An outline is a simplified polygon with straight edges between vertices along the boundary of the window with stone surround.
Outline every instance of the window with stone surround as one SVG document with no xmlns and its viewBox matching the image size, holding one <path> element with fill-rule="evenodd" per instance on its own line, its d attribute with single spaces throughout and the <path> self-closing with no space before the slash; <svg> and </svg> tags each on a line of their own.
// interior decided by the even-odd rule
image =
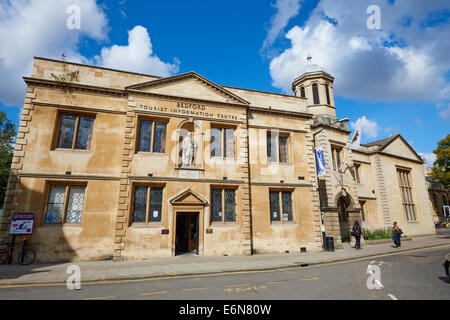
<svg viewBox="0 0 450 320">
<path fill-rule="evenodd" d="M 60 113 L 58 120 L 58 135 L 55 148 L 66 149 L 90 150 L 91 146 L 93 129 L 95 116 L 91 115 L 83 115 Z"/>
<path fill-rule="evenodd" d="M 319 84 L 315 83 L 313 85 L 312 83 L 313 98 L 314 104 L 320 104 L 319 93 L 318 89 L 318 85 Z"/>
<path fill-rule="evenodd" d="M 333 170 L 337 172 L 340 168 L 341 164 L 341 159 L 342 147 L 331 145 L 332 161 Z"/>
<path fill-rule="evenodd" d="M 221 157 L 235 159 L 235 128 L 231 127 L 224 127 L 215 125 L 211 127 L 211 142 L 210 147 L 211 153 L 211 157 Z"/>
<path fill-rule="evenodd" d="M 143 223 L 145 224 L 155 222 L 161 222 L 162 214 L 163 187 L 157 186 L 135 186 L 134 191 L 133 199 L 132 216 L 131 223 Z"/>
<path fill-rule="evenodd" d="M 412 188 L 411 173 L 409 169 L 403 169 L 397 168 L 397 172 L 402 202 L 403 207 L 406 217 L 407 221 L 416 221 L 416 214 L 415 207 L 412 195 Z"/>
<path fill-rule="evenodd" d="M 287 163 L 289 162 L 289 150 L 288 146 L 289 140 L 289 134 L 267 131 L 267 152 L 268 162 L 272 162 Z"/>
<path fill-rule="evenodd" d="M 45 210 L 45 224 L 80 224 L 81 222 L 83 208 L 85 195 L 85 190 L 86 184 L 50 184 L 49 187 L 47 203 Z"/>
<path fill-rule="evenodd" d="M 269 190 L 270 212 L 271 222 L 289 222 L 293 221 L 292 191 L 273 190 Z"/>
<path fill-rule="evenodd" d="M 137 150 L 140 152 L 166 153 L 166 139 L 167 121 L 162 120 L 144 119 L 139 120 L 139 126 L 138 130 L 139 134 L 137 146 Z"/>
<path fill-rule="evenodd" d="M 327 83 L 325 86 L 326 95 L 327 103 L 328 105 L 332 104 L 330 102 L 329 85 Z"/>
<path fill-rule="evenodd" d="M 236 189 L 232 188 L 211 188 L 211 223 L 216 222 L 236 222 Z"/>
<path fill-rule="evenodd" d="M 360 175 L 361 171 L 360 173 L 361 165 L 358 163 L 354 163 L 355 178 L 355 182 L 359 184 L 361 183 L 360 179 Z"/>
<path fill-rule="evenodd" d="M 365 205 L 366 205 L 366 201 L 359 201 L 361 209 L 361 213 L 362 221 L 365 221 L 366 210 Z"/>
</svg>

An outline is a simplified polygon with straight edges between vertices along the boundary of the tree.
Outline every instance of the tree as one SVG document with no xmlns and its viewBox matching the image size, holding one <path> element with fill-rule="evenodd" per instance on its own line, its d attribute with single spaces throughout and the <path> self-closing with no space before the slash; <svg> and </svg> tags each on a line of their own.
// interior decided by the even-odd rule
<svg viewBox="0 0 450 320">
<path fill-rule="evenodd" d="M 449 148 L 450 144 L 450 133 L 445 138 L 439 141 L 437 148 L 432 152 L 436 155 L 436 159 L 433 165 L 431 175 L 432 178 L 439 179 L 440 183 L 445 187 L 443 188 L 448 188 L 450 184 L 450 152 Z"/>
<path fill-rule="evenodd" d="M 7 186 L 14 148 L 14 139 L 16 135 L 15 126 L 11 121 L 7 119 L 6 113 L 0 111 L 0 209 L 3 205 L 3 204 Z"/>
</svg>

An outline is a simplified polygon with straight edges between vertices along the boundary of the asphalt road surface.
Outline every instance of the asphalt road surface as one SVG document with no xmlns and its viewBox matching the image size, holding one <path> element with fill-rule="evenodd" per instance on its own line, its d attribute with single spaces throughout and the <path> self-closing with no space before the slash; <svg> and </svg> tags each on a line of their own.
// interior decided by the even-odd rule
<svg viewBox="0 0 450 320">
<path fill-rule="evenodd" d="M 91 283 L 81 283 L 81 290 L 68 290 L 65 284 L 53 285 L 44 284 L 9 286 L 0 286 L 0 300 L 56 299 L 71 300 L 189 300 L 286 300 L 318 299 L 331 300 L 339 299 L 350 300 L 450 300 L 450 283 L 445 274 L 442 264 L 445 255 L 450 252 L 450 246 L 431 249 L 423 249 L 366 259 L 321 265 L 259 271 L 250 271 L 234 272 L 211 275 L 179 276 L 115 281 L 99 281 Z"/>
</svg>

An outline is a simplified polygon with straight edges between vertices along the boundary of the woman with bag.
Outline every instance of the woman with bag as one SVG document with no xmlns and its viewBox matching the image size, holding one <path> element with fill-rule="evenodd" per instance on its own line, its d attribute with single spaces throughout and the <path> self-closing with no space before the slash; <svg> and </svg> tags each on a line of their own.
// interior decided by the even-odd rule
<svg viewBox="0 0 450 320">
<path fill-rule="evenodd" d="M 362 235 L 362 230 L 360 225 L 358 221 L 355 221 L 352 230 L 352 234 L 355 238 L 356 242 L 355 247 L 355 249 L 360 249 L 360 240 Z"/>
<path fill-rule="evenodd" d="M 398 227 L 397 222 L 393 222 L 393 235 L 392 240 L 393 238 L 395 248 L 400 248 L 401 246 L 401 240 L 402 230 Z"/>
</svg>

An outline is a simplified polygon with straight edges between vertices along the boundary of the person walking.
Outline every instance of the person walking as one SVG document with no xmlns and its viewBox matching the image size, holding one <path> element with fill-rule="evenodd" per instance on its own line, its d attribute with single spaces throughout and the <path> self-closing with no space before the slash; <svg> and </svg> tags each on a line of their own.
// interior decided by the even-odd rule
<svg viewBox="0 0 450 320">
<path fill-rule="evenodd" d="M 402 230 L 398 227 L 397 222 L 393 222 L 393 238 L 395 248 L 400 248 L 401 246 L 401 240 Z"/>
<path fill-rule="evenodd" d="M 353 226 L 352 229 L 352 234 L 355 238 L 356 242 L 355 247 L 356 250 L 360 249 L 360 240 L 362 235 L 362 230 L 360 225 L 358 221 L 355 221 Z"/>
</svg>

